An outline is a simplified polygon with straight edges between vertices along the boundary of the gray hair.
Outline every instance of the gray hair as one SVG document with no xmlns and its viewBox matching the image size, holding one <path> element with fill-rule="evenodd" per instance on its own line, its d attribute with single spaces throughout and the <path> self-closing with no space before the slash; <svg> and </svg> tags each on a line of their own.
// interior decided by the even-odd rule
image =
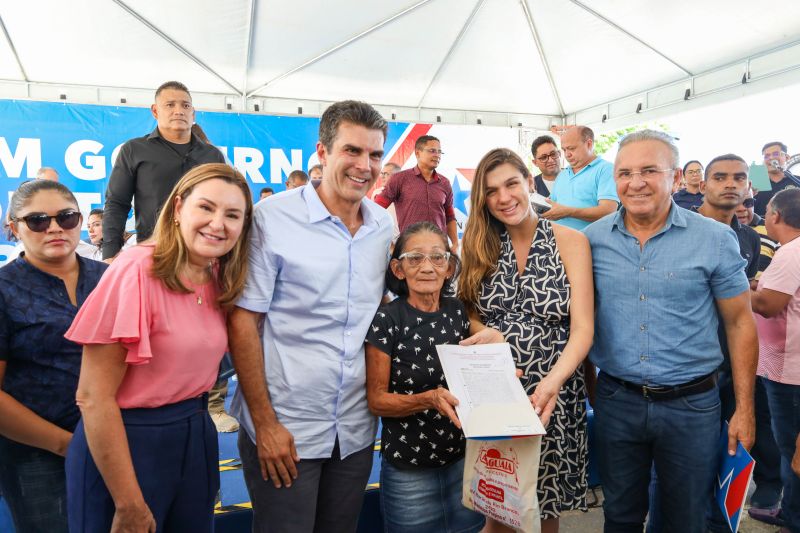
<svg viewBox="0 0 800 533">
<path fill-rule="evenodd" d="M 372 106 L 364 102 L 349 100 L 334 103 L 325 110 L 321 117 L 319 129 L 319 140 L 326 149 L 330 150 L 336 138 L 340 124 L 346 122 L 373 130 L 379 130 L 383 133 L 384 143 L 388 132 L 388 123 Z"/>
<path fill-rule="evenodd" d="M 794 188 L 788 188 L 780 191 L 774 195 L 770 201 L 771 210 L 779 214 L 785 224 L 797 230 L 800 230 L 800 189 Z"/>
<path fill-rule="evenodd" d="M 623 138 L 619 144 L 619 150 L 629 144 L 645 141 L 655 141 L 663 143 L 670 150 L 671 156 L 671 168 L 679 168 L 679 152 L 677 146 L 675 145 L 673 137 L 663 132 L 649 129 L 645 129 L 630 133 Z"/>
</svg>

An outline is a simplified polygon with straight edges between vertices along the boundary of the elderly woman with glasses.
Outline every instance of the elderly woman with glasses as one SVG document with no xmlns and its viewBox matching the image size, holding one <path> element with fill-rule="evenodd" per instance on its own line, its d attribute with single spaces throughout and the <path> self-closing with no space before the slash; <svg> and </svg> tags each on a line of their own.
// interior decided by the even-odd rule
<svg viewBox="0 0 800 533">
<path fill-rule="evenodd" d="M 0 269 L 0 489 L 10 508 L 17 532 L 44 531 L 54 533 L 67 532 L 65 454 L 80 416 L 75 400 L 81 361 L 81 346 L 64 338 L 65 333 L 88 296 L 98 283 L 107 266 L 103 263 L 86 259 L 76 254 L 82 219 L 75 197 L 65 186 L 55 181 L 33 180 L 22 184 L 12 196 L 9 206 L 9 230 L 24 246 L 24 252 Z"/>
<path fill-rule="evenodd" d="M 397 240 L 386 276 L 387 288 L 399 296 L 396 300 L 379 308 L 366 337 L 367 379 L 367 398 L 371 412 L 382 417 L 381 501 L 386 531 L 424 533 L 480 531 L 485 518 L 461 505 L 462 479 L 464 466 L 465 440 L 454 408 L 459 403 L 449 391 L 435 348 L 437 344 L 469 344 L 504 341 L 499 332 L 470 321 L 462 302 L 451 296 L 453 283 L 460 269 L 459 259 L 450 253 L 447 236 L 431 222 L 419 222 L 408 227 Z"/>
</svg>

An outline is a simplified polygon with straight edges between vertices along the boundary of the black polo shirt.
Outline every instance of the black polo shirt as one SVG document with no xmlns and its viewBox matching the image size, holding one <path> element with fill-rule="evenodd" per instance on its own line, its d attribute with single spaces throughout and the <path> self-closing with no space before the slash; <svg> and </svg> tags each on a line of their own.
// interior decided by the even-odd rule
<svg viewBox="0 0 800 533">
<path fill-rule="evenodd" d="M 745 272 L 749 280 L 754 279 L 759 269 L 759 260 L 761 248 L 761 239 L 758 233 L 752 228 L 739 222 L 737 217 L 733 216 L 730 226 L 736 235 L 739 245 L 741 257 L 746 260 Z M 722 317 L 719 317 L 718 337 L 724 360 L 720 368 L 727 371 L 730 371 L 730 357 L 727 338 Z M 693 211 L 697 212 L 697 207 L 692 207 Z"/>
<path fill-rule="evenodd" d="M 765 216 L 767 206 L 772 197 L 778 192 L 787 188 L 800 188 L 800 177 L 795 176 L 787 171 L 784 171 L 784 178 L 778 182 L 770 182 L 772 189 L 768 191 L 759 191 L 754 198 L 755 202 L 754 207 L 754 211 L 761 217 Z"/>
<path fill-rule="evenodd" d="M 152 236 L 159 211 L 177 182 L 190 169 L 203 163 L 225 163 L 224 156 L 217 148 L 201 141 L 193 134 L 185 152 L 162 138 L 157 128 L 147 136 L 129 140 L 121 148 L 110 177 L 107 189 L 103 220 L 103 237 L 102 250 L 104 259 L 115 256 L 122 247 L 125 224 L 133 200 L 138 243 Z"/>
<path fill-rule="evenodd" d="M 703 204 L 704 198 L 703 193 L 692 193 L 684 189 L 682 189 L 673 194 L 673 200 L 678 206 L 687 209 L 691 209 L 694 207 L 698 207 Z"/>
</svg>

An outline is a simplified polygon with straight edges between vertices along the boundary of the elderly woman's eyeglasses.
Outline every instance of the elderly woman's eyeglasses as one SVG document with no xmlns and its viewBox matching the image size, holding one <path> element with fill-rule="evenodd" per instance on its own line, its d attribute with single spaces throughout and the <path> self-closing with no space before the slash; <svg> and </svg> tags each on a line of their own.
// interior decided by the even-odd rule
<svg viewBox="0 0 800 533">
<path fill-rule="evenodd" d="M 428 254 L 417 252 L 407 252 L 402 254 L 397 258 L 400 260 L 405 260 L 410 267 L 415 268 L 421 266 L 425 259 L 428 259 L 434 267 L 441 268 L 448 264 L 450 257 L 450 252 L 436 252 Z"/>
<path fill-rule="evenodd" d="M 52 219 L 55 219 L 58 226 L 65 230 L 70 230 L 75 228 L 80 222 L 81 213 L 73 210 L 64 211 L 52 216 L 44 213 L 38 213 L 32 214 L 22 217 L 15 218 L 14 221 L 24 221 L 28 228 L 32 231 L 37 233 L 46 231 L 50 227 Z"/>
</svg>

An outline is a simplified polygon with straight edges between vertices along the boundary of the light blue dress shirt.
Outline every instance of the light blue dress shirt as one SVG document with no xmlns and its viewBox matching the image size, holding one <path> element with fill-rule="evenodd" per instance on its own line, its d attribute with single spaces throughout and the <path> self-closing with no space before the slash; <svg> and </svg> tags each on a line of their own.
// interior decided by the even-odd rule
<svg viewBox="0 0 800 533">
<path fill-rule="evenodd" d="M 595 339 L 589 357 L 600 369 L 617 378 L 644 385 L 678 385 L 714 372 L 723 360 L 717 333 L 718 321 L 715 300 L 734 297 L 748 290 L 749 286 L 744 270 L 746 262 L 741 256 L 736 235 L 730 227 L 677 206 L 673 201 L 665 226 L 647 241 L 642 250 L 637 239 L 624 227 L 624 209 L 608 215 L 590 225 L 584 232 L 591 244 L 594 274 L 596 305 Z"/>
<path fill-rule="evenodd" d="M 597 157 L 575 175 L 570 166 L 561 171 L 554 182 L 550 197 L 552 201 L 571 207 L 585 208 L 598 206 L 600 200 L 611 200 L 619 202 L 613 177 L 613 165 L 604 159 Z M 567 217 L 553 222 L 579 230 L 586 228 L 591 223 L 574 217 Z"/>
<path fill-rule="evenodd" d="M 361 200 L 363 224 L 353 237 L 339 217 L 332 216 L 318 197 L 313 182 L 304 187 L 276 195 L 259 202 L 255 208 L 246 289 L 236 305 L 254 312 L 266 313 L 262 339 L 268 388 L 272 404 L 279 421 L 293 434 L 298 454 L 303 459 L 330 458 L 338 435 L 341 456 L 345 457 L 374 444 L 377 419 L 369 412 L 366 399 L 364 340 L 384 292 L 384 278 L 389 259 L 389 246 L 392 235 L 392 221 L 384 209 L 368 199 Z M 255 443 L 254 426 L 241 390 L 237 388 L 232 403 L 232 412 Z"/>
</svg>

